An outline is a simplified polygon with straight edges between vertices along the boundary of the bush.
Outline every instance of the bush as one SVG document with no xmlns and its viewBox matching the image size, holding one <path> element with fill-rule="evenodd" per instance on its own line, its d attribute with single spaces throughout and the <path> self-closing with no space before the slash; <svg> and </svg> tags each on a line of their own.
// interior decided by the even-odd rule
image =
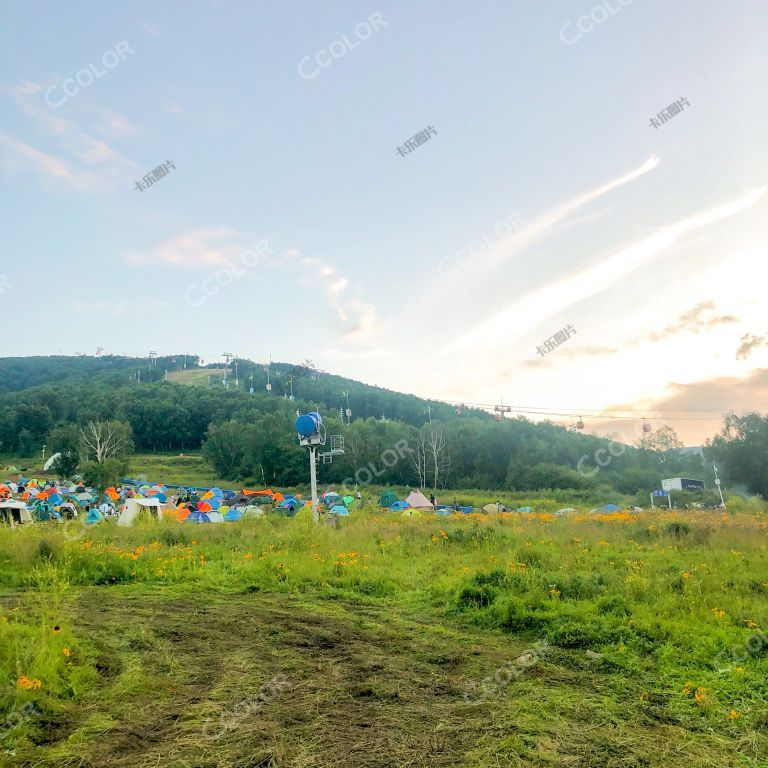
<svg viewBox="0 0 768 768">
<path fill-rule="evenodd" d="M 615 642 L 620 639 L 621 633 L 618 627 L 598 619 L 576 621 L 566 618 L 553 624 L 547 634 L 547 639 L 552 643 L 564 648 L 593 648 Z"/>
<path fill-rule="evenodd" d="M 492 606 L 489 617 L 491 626 L 514 632 L 539 630 L 547 626 L 551 619 L 551 615 L 543 611 L 538 611 L 526 605 L 517 597 L 507 597 Z"/>
<path fill-rule="evenodd" d="M 664 530 L 669 535 L 679 539 L 689 534 L 691 530 L 689 524 L 675 521 L 667 523 Z"/>
<path fill-rule="evenodd" d="M 46 539 L 42 539 L 37 543 L 36 556 L 37 558 L 43 560 L 52 560 L 56 558 L 57 550 L 51 542 Z"/>
<path fill-rule="evenodd" d="M 183 530 L 169 529 L 164 529 L 161 533 L 159 538 L 162 543 L 167 546 L 186 545 L 189 543 L 189 539 Z"/>
<path fill-rule="evenodd" d="M 462 611 L 471 608 L 484 608 L 489 606 L 495 601 L 499 590 L 487 584 L 478 585 L 476 584 L 470 584 L 462 587 L 458 591 L 455 603 L 458 610 Z"/>
<path fill-rule="evenodd" d="M 604 597 L 597 602 L 597 609 L 600 614 L 610 614 L 622 616 L 630 616 L 632 612 L 630 605 L 626 599 L 615 594 L 614 596 Z"/>
</svg>

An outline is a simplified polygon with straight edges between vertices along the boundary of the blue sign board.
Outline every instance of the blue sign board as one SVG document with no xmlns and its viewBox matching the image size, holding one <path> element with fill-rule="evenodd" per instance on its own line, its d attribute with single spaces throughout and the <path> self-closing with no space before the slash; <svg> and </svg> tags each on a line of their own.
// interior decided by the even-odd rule
<svg viewBox="0 0 768 768">
<path fill-rule="evenodd" d="M 664 490 L 653 490 L 652 495 L 655 497 L 666 497 L 668 496 L 668 492 Z"/>
</svg>

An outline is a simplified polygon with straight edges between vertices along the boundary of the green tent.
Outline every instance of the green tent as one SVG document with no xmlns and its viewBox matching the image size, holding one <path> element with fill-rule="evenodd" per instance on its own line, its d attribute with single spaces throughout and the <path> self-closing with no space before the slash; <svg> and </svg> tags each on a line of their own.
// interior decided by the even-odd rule
<svg viewBox="0 0 768 768">
<path fill-rule="evenodd" d="M 390 490 L 385 490 L 381 495 L 378 500 L 378 505 L 382 507 L 390 508 L 392 504 L 393 504 L 399 500 L 397 495 L 394 491 Z"/>
</svg>

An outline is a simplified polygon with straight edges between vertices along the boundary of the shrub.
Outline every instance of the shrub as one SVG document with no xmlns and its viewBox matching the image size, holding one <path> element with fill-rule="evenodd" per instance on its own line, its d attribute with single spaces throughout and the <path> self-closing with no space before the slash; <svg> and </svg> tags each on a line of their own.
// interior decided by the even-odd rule
<svg viewBox="0 0 768 768">
<path fill-rule="evenodd" d="M 679 539 L 689 534 L 691 529 L 689 524 L 675 521 L 667 523 L 664 530 L 669 535 Z"/>
<path fill-rule="evenodd" d="M 490 585 L 484 584 L 480 585 L 474 584 L 469 584 L 460 588 L 457 594 L 455 603 L 458 610 L 465 610 L 469 608 L 483 608 L 492 604 L 495 600 L 498 594 L 498 590 Z"/>
<path fill-rule="evenodd" d="M 51 542 L 46 539 L 42 539 L 37 543 L 36 556 L 37 558 L 43 560 L 52 560 L 56 558 L 57 554 L 57 549 Z"/>
</svg>

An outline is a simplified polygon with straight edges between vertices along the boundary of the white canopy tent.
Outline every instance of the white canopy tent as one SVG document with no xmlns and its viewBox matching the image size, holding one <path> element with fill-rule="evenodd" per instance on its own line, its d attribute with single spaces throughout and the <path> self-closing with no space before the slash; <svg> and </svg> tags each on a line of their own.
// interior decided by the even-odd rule
<svg viewBox="0 0 768 768">
<path fill-rule="evenodd" d="M 53 466 L 57 459 L 61 456 L 61 452 L 57 452 L 52 455 L 49 458 L 45 463 L 43 470 L 47 472 L 52 470 Z"/>
<path fill-rule="evenodd" d="M 32 522 L 32 517 L 24 502 L 14 500 L 0 501 L 0 521 L 9 522 L 12 526 L 16 523 L 23 523 Z"/>
<path fill-rule="evenodd" d="M 418 490 L 414 490 L 405 500 L 408 505 L 413 509 L 432 510 L 435 506 Z"/>
<path fill-rule="evenodd" d="M 137 517 L 146 512 L 160 520 L 163 516 L 163 506 L 159 499 L 153 498 L 128 498 L 118 518 L 117 524 L 121 526 L 131 526 Z"/>
</svg>

